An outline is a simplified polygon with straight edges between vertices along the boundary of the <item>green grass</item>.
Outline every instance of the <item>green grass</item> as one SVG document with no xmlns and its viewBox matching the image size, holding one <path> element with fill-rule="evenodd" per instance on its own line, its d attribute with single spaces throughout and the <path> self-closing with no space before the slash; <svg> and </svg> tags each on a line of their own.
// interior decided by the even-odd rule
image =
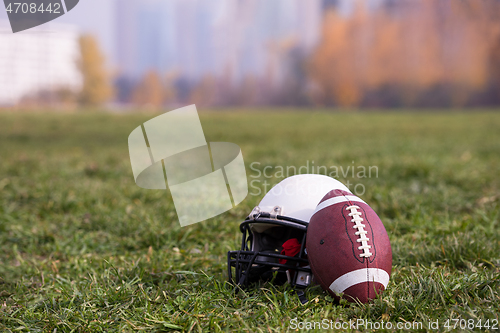
<svg viewBox="0 0 500 333">
<path fill-rule="evenodd" d="M 386 226 L 393 248 L 393 273 L 386 293 L 368 305 L 336 304 L 318 286 L 307 289 L 309 303 L 303 307 L 288 286 L 275 287 L 267 283 L 245 293 L 234 294 L 226 282 L 226 252 L 238 248 L 240 241 L 239 224 L 263 195 L 250 195 L 236 208 L 208 221 L 180 229 L 172 201 L 166 191 L 145 190 L 135 186 L 128 157 L 127 138 L 129 133 L 152 115 L 72 114 L 0 114 L 0 330 L 37 332 L 168 331 L 216 332 L 221 331 L 278 332 L 292 331 L 289 320 L 310 321 L 330 320 L 343 322 L 359 319 L 396 322 L 422 322 L 424 329 L 438 319 L 441 331 L 446 319 L 498 320 L 500 309 L 500 112 L 440 113 L 213 112 L 200 114 L 207 141 L 229 141 L 241 146 L 250 180 L 258 180 L 249 192 L 264 187 L 264 177 L 254 178 L 265 168 L 275 176 L 280 167 L 313 165 L 330 167 L 377 166 L 379 177 L 363 178 L 340 175 L 339 180 L 365 186 L 365 193 L 360 196 L 373 207 Z M 266 181 L 272 184 L 280 182 L 279 175 Z"/>
</svg>

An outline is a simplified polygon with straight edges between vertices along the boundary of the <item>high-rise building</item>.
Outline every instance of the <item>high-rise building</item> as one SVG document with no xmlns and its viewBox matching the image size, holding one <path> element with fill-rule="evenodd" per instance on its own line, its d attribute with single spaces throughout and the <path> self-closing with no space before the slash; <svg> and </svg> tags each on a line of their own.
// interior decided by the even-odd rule
<svg viewBox="0 0 500 333">
<path fill-rule="evenodd" d="M 157 0 L 120 0 L 117 4 L 117 63 L 122 76 L 136 80 L 148 70 L 152 69 L 164 74 L 174 71 L 188 79 L 196 79 L 210 73 L 216 76 L 229 74 L 233 80 L 239 80 L 249 74 L 256 76 L 268 75 L 269 69 L 280 63 L 279 59 L 292 48 L 300 48 L 306 51 L 312 48 L 318 39 L 322 13 L 323 0 L 242 0 L 238 1 L 230 0 L 171 0 L 167 1 Z"/>
</svg>

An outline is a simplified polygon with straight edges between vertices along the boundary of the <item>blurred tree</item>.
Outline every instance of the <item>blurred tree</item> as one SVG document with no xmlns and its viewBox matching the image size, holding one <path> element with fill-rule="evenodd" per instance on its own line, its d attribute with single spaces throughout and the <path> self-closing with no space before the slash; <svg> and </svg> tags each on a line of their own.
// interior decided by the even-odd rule
<svg viewBox="0 0 500 333">
<path fill-rule="evenodd" d="M 37 108 L 48 108 L 55 109 L 59 108 L 65 110 L 69 110 L 75 108 L 77 104 L 78 94 L 74 91 L 69 88 L 65 87 L 57 87 L 52 89 L 39 90 L 27 95 L 23 96 L 19 102 L 19 106 L 36 109 Z"/>
<path fill-rule="evenodd" d="M 123 104 L 131 103 L 132 94 L 135 86 L 135 83 L 133 79 L 127 76 L 121 75 L 120 75 L 115 79 L 114 84 L 116 97 L 116 101 L 119 103 L 125 103 Z"/>
<path fill-rule="evenodd" d="M 83 83 L 79 99 L 81 104 L 85 106 L 97 106 L 102 104 L 112 98 L 113 94 L 113 89 L 111 83 L 110 77 L 105 68 L 105 59 L 100 50 L 96 39 L 90 35 L 84 35 L 79 38 L 80 52 L 80 58 L 78 61 L 78 66 L 82 74 L 83 79 Z"/>
<path fill-rule="evenodd" d="M 491 97 L 495 103 L 500 103 L 500 36 L 498 36 L 496 41 L 492 47 L 490 58 L 491 76 L 490 80 L 491 84 Z"/>
<path fill-rule="evenodd" d="M 465 106 L 488 87 L 489 77 L 495 73 L 491 65 L 495 63 L 494 46 L 500 34 L 500 0 L 475 1 L 471 0 L 456 1 L 452 0 L 421 0 L 412 2 L 392 2 L 391 6 L 381 6 L 375 9 L 367 10 L 362 2 L 358 2 L 354 11 L 348 15 L 339 13 L 333 9 L 327 10 L 323 21 L 321 41 L 311 55 L 308 64 L 308 75 L 311 80 L 310 91 L 312 101 L 319 104 L 334 104 L 347 107 L 359 105 L 369 99 L 378 99 L 377 105 Z"/>
<path fill-rule="evenodd" d="M 174 71 L 175 72 L 170 72 L 166 74 L 165 78 L 165 82 L 163 90 L 163 102 L 167 104 L 171 104 L 175 102 L 177 98 L 178 93 L 176 87 L 176 83 L 178 80 L 180 76 L 178 72 Z"/>
<path fill-rule="evenodd" d="M 358 33 L 357 28 L 357 24 L 360 19 L 359 15 L 364 15 L 357 11 L 352 18 L 343 17 L 333 10 L 327 10 L 324 18 L 322 30 L 322 39 L 319 45 L 313 54 L 309 66 L 309 74 L 317 89 L 314 99 L 317 103 L 324 104 L 336 104 L 345 107 L 351 107 L 357 105 L 361 101 L 362 95 L 362 90 L 360 86 L 358 68 L 356 58 L 358 57 L 355 40 Z"/>
<path fill-rule="evenodd" d="M 194 88 L 191 92 L 190 101 L 194 104 L 202 106 L 212 106 L 217 104 L 218 91 L 217 86 L 218 84 L 216 79 L 211 75 L 205 75 L 200 81 Z"/>
<path fill-rule="evenodd" d="M 245 76 L 238 90 L 236 101 L 238 105 L 242 105 L 246 106 L 255 105 L 258 103 L 259 83 L 256 77 L 250 74 L 250 75 Z"/>
<path fill-rule="evenodd" d="M 150 70 L 145 75 L 142 80 L 138 83 L 134 90 L 132 94 L 132 103 L 141 106 L 154 109 L 159 108 L 163 105 L 165 94 L 164 87 L 161 81 L 160 77 L 156 71 Z"/>
</svg>

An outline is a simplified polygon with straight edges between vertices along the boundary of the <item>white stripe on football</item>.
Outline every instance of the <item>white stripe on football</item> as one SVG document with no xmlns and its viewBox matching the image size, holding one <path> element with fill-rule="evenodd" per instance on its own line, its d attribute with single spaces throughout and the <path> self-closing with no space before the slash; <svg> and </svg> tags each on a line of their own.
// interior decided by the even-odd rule
<svg viewBox="0 0 500 333">
<path fill-rule="evenodd" d="M 350 195 L 347 195 L 343 196 L 339 196 L 328 199 L 318 204 L 315 210 L 313 215 L 319 211 L 327 207 L 337 204 L 337 203 L 348 202 L 348 201 L 366 203 L 362 200 L 356 196 Z"/>
<path fill-rule="evenodd" d="M 329 287 L 333 292 L 340 293 L 352 286 L 359 283 L 370 282 L 377 282 L 382 284 L 386 288 L 389 281 L 389 275 L 385 270 L 377 268 L 365 268 L 349 272 L 341 276 L 334 281 Z"/>
</svg>

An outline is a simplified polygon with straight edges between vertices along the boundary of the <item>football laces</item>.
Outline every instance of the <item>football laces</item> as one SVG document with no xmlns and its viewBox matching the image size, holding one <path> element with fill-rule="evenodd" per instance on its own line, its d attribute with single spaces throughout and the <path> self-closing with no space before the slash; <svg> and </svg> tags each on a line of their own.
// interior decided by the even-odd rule
<svg viewBox="0 0 500 333">
<path fill-rule="evenodd" d="M 357 248 L 363 251 L 363 253 L 359 254 L 360 257 L 365 258 L 369 257 L 373 255 L 370 251 L 371 246 L 369 244 L 368 246 L 369 238 L 365 236 L 368 232 L 364 229 L 365 225 L 363 224 L 362 212 L 357 210 L 361 208 L 356 205 L 353 205 L 346 207 L 346 210 L 350 212 L 348 216 L 352 218 L 351 221 L 356 224 L 352 227 L 357 230 L 354 234 L 360 238 L 355 241 L 362 244 Z"/>
</svg>

